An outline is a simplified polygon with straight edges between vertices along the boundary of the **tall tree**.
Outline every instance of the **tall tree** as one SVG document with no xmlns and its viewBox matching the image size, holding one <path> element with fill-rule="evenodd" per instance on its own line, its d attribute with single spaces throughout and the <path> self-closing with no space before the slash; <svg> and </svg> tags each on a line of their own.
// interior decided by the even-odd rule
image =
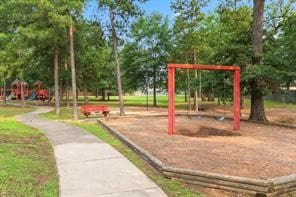
<svg viewBox="0 0 296 197">
<path fill-rule="evenodd" d="M 114 64 L 110 57 L 110 53 L 111 49 L 108 45 L 108 43 L 104 36 L 101 24 L 98 22 L 88 22 L 80 19 L 76 27 L 77 29 L 76 39 L 77 61 L 77 75 L 79 86 L 83 90 L 84 94 L 84 102 L 87 103 L 87 92 L 91 90 L 97 93 L 100 89 L 104 100 L 107 92 L 109 88 L 109 85 L 114 83 L 113 78 L 112 74 Z"/>
<path fill-rule="evenodd" d="M 201 12 L 201 8 L 207 4 L 208 0 L 176 0 L 171 4 L 171 8 L 172 8 L 176 14 L 175 22 L 174 27 L 175 32 L 177 35 L 176 36 L 179 42 L 184 42 L 183 45 L 185 49 L 186 57 L 186 63 L 190 63 L 197 64 L 198 62 L 198 55 L 200 48 L 201 43 L 200 42 L 200 36 L 197 31 L 201 28 L 201 22 L 205 15 Z M 198 89 L 195 84 L 194 93 L 194 107 L 197 112 L 198 110 Z M 194 72 L 195 81 L 197 81 L 198 74 L 196 69 Z M 199 93 L 201 97 L 201 84 L 199 84 Z M 199 82 L 201 82 L 201 72 L 199 72 Z M 191 109 L 191 105 L 189 108 Z"/>
<path fill-rule="evenodd" d="M 122 85 L 119 55 L 118 44 L 118 34 L 117 30 L 123 29 L 123 27 L 127 26 L 127 22 L 128 22 L 130 17 L 132 17 L 137 16 L 141 14 L 141 12 L 137 4 L 138 2 L 141 3 L 145 2 L 147 0 L 136 0 L 132 1 L 128 0 L 99 0 L 99 6 L 102 8 L 107 8 L 109 14 L 111 29 L 111 36 L 113 47 L 113 51 L 116 64 L 116 68 L 117 86 L 119 98 L 120 112 L 121 116 L 125 115 L 124 103 L 123 96 L 123 90 Z"/>
<path fill-rule="evenodd" d="M 54 76 L 55 92 L 55 109 L 56 115 L 60 115 L 60 105 L 59 88 L 59 71 L 58 73 L 59 67 L 59 56 L 58 51 L 56 48 L 54 51 Z"/>
<path fill-rule="evenodd" d="M 61 9 L 59 2 L 46 0 L 47 1 L 25 1 L 17 0 L 15 1 L 9 1 L 5 4 L 10 11 L 8 17 L 11 18 L 10 23 L 10 32 L 13 36 L 15 41 L 20 40 L 17 46 L 22 47 L 22 51 L 21 57 L 25 63 L 24 69 L 29 70 L 31 65 L 37 66 L 39 71 L 43 70 L 45 66 L 50 66 L 55 69 L 49 69 L 49 72 L 54 71 L 55 83 L 56 114 L 60 114 L 59 105 L 59 87 L 59 57 L 62 57 L 63 51 L 65 44 L 65 35 L 67 35 L 67 27 L 69 23 L 66 19 L 68 14 L 65 10 Z M 27 72 L 22 71 L 25 76 Z M 53 62 L 54 66 L 51 66 Z"/>
<path fill-rule="evenodd" d="M 140 18 L 132 24 L 131 39 L 132 41 L 126 47 L 123 51 L 124 57 L 124 76 L 127 82 L 131 82 L 130 87 L 133 85 L 137 88 L 142 89 L 141 86 L 146 88 L 148 85 L 153 88 L 153 106 L 157 107 L 157 90 L 166 89 L 165 83 L 166 81 L 166 67 L 169 55 L 170 50 L 172 45 L 171 37 L 171 31 L 169 27 L 169 22 L 168 18 L 164 18 L 161 14 L 157 13 L 153 13 L 149 16 L 138 17 Z M 137 83 L 133 82 L 137 81 Z"/>
<path fill-rule="evenodd" d="M 67 6 L 69 6 L 69 10 L 70 24 L 69 28 L 70 46 L 70 59 L 71 67 L 72 85 L 73 105 L 73 117 L 76 121 L 79 118 L 78 115 L 77 91 L 76 72 L 75 59 L 74 40 L 74 29 L 73 31 L 74 25 L 73 21 L 77 21 L 77 19 L 81 17 L 81 15 L 83 7 L 84 0 L 75 0 L 77 1 L 73 1 Z M 76 20 L 73 20 L 74 16 Z"/>
<path fill-rule="evenodd" d="M 253 60 L 253 65 L 259 66 L 263 66 L 263 26 L 264 8 L 265 0 L 254 0 L 253 3 L 254 3 L 253 8 L 253 26 L 252 31 L 253 29 L 252 35 L 253 49 L 254 53 Z M 251 109 L 249 119 L 251 120 L 262 121 L 266 121 L 265 111 L 264 106 L 264 101 L 263 94 L 262 90 L 260 86 L 260 79 L 256 78 L 255 78 L 250 81 L 251 93 Z"/>
<path fill-rule="evenodd" d="M 110 7 L 109 10 L 109 14 L 111 23 L 111 27 L 112 35 L 111 34 L 112 39 L 113 49 L 116 65 L 116 70 L 117 84 L 119 99 L 120 111 L 120 115 L 123 116 L 125 115 L 124 105 L 123 94 L 122 84 L 121 75 L 121 69 L 119 57 L 118 46 L 118 42 L 116 30 L 115 25 L 115 19 L 114 12 Z"/>
<path fill-rule="evenodd" d="M 77 95 L 76 77 L 75 54 L 74 56 L 74 45 L 73 30 L 72 17 L 70 12 L 70 25 L 69 29 L 70 47 L 70 57 L 71 69 L 72 83 L 72 87 L 73 105 L 73 116 L 74 120 L 78 120 L 78 112 Z"/>
</svg>

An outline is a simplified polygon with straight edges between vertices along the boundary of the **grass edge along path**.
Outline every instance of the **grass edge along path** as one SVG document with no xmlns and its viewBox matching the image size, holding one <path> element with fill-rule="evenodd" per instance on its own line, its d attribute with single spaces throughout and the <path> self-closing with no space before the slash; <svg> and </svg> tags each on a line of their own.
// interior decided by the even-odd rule
<svg viewBox="0 0 296 197">
<path fill-rule="evenodd" d="M 198 192 L 193 190 L 190 186 L 177 180 L 172 179 L 168 179 L 162 176 L 134 152 L 120 141 L 109 133 L 104 129 L 95 123 L 73 122 L 73 124 L 81 128 L 86 130 L 102 140 L 112 146 L 122 154 L 138 168 L 148 176 L 152 180 L 163 189 L 164 192 L 169 196 L 180 196 L 195 197 L 199 197 L 204 196 Z"/>
<path fill-rule="evenodd" d="M 67 124 L 71 124 L 79 127 L 89 132 L 105 142 L 110 145 L 118 151 L 123 155 L 130 161 L 139 169 L 143 172 L 153 181 L 169 196 L 176 197 L 180 196 L 189 197 L 200 197 L 205 196 L 200 193 L 194 188 L 187 184 L 177 180 L 173 179 L 168 179 L 164 177 L 160 174 L 148 164 L 134 152 L 128 147 L 119 140 L 97 124 L 93 122 L 73 121 L 71 117 L 72 110 L 63 109 L 63 115 L 59 117 L 52 112 L 42 114 L 42 117 L 52 120 L 58 120 L 66 122 Z"/>
<path fill-rule="evenodd" d="M 57 171 L 53 149 L 49 141 L 42 132 L 19 122 L 14 116 L 20 114 L 32 111 L 34 108 L 25 108 L 6 106 L 0 106 L 0 197 L 15 196 L 38 196 L 51 197 L 58 196 L 59 189 L 58 186 L 58 178 Z"/>
</svg>

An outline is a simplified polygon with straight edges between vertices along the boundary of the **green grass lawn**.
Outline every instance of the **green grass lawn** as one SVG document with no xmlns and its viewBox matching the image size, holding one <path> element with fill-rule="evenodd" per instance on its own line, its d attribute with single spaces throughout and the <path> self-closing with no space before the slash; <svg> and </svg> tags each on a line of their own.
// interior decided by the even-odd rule
<svg viewBox="0 0 296 197">
<path fill-rule="evenodd" d="M 264 102 L 265 108 L 269 109 L 274 108 L 279 108 L 292 109 L 296 109 L 296 104 L 291 103 L 287 103 L 275 101 L 269 100 L 264 100 Z M 249 98 L 246 98 L 244 101 L 245 106 L 249 108 L 251 104 L 250 104 L 251 102 Z"/>
<path fill-rule="evenodd" d="M 52 112 L 47 113 L 42 116 L 54 120 L 65 120 L 69 123 L 80 127 L 91 133 L 104 141 L 109 144 L 120 152 L 141 170 L 156 183 L 170 196 L 180 196 L 195 197 L 199 197 L 203 195 L 197 191 L 190 186 L 179 181 L 175 180 L 171 180 L 164 177 L 157 172 L 150 166 L 147 164 L 135 153 L 120 141 L 98 125 L 92 122 L 85 122 L 71 121 L 71 117 L 72 109 L 62 108 L 62 116 L 58 117 Z"/>
<path fill-rule="evenodd" d="M 14 115 L 27 112 L 32 110 L 32 108 L 6 107 L 0 106 L 0 196 L 43 196 L 47 197 L 58 196 L 58 182 L 57 171 L 52 148 L 46 137 L 39 131 L 24 125 L 14 119 Z"/>
<path fill-rule="evenodd" d="M 46 118 L 47 118 L 51 120 L 71 120 L 73 117 L 73 110 L 72 108 L 62 107 L 61 108 L 61 113 L 58 117 L 55 113 L 55 110 L 52 111 L 47 113 L 41 114 L 39 115 Z M 79 111 L 79 118 L 84 117 L 84 115 L 80 113 L 80 109 Z"/>
<path fill-rule="evenodd" d="M 126 106 L 133 106 L 146 107 L 147 103 L 147 100 L 146 96 L 124 96 L 124 102 Z M 95 98 L 94 96 L 90 96 L 89 99 L 90 103 L 99 103 L 97 104 L 103 103 L 107 104 L 111 106 L 118 106 L 118 96 L 112 96 L 110 97 L 110 101 L 103 101 L 98 99 L 100 98 Z M 157 103 L 158 107 L 167 107 L 167 100 L 168 102 L 167 96 L 157 96 Z M 183 108 L 187 105 L 184 101 L 184 96 L 181 96 L 179 95 L 175 97 L 176 106 L 179 108 Z M 153 97 L 151 96 L 149 96 L 148 101 L 148 105 L 151 107 L 153 104 Z M 82 96 L 80 96 L 79 99 L 79 103 L 82 104 L 83 102 L 84 101 Z"/>
</svg>

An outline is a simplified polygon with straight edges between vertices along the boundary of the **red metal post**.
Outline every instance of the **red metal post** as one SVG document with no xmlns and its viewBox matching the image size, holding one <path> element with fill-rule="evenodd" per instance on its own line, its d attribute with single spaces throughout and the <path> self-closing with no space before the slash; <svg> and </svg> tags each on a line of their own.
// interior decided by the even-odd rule
<svg viewBox="0 0 296 197">
<path fill-rule="evenodd" d="M 175 67 L 172 71 L 173 80 L 172 85 L 173 85 L 172 98 L 173 105 L 172 106 L 173 110 L 172 114 L 173 112 L 173 126 L 172 135 L 176 134 L 175 133 Z"/>
<path fill-rule="evenodd" d="M 231 71 L 240 70 L 240 67 L 236 66 L 232 66 L 216 65 L 201 65 L 185 64 L 170 64 L 167 66 L 171 67 L 183 69 L 190 69 L 207 70 L 226 70 Z"/>
<path fill-rule="evenodd" d="M 171 67 L 168 67 L 168 133 L 169 135 L 173 135 L 175 132 L 175 68 Z"/>
<path fill-rule="evenodd" d="M 240 70 L 235 70 L 233 73 L 233 121 L 234 119 L 233 128 L 235 130 L 239 130 L 240 126 Z"/>
</svg>

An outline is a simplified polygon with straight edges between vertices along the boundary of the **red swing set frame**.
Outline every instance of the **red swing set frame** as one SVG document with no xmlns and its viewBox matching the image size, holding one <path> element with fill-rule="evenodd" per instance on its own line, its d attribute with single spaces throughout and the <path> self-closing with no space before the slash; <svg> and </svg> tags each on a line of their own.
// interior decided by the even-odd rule
<svg viewBox="0 0 296 197">
<path fill-rule="evenodd" d="M 217 70 L 232 71 L 233 73 L 233 129 L 237 131 L 240 127 L 240 67 L 238 66 L 232 66 L 210 65 L 202 65 L 180 64 L 168 64 L 168 134 L 170 135 L 174 135 L 175 133 L 175 69 L 187 69 L 208 70 Z"/>
</svg>

